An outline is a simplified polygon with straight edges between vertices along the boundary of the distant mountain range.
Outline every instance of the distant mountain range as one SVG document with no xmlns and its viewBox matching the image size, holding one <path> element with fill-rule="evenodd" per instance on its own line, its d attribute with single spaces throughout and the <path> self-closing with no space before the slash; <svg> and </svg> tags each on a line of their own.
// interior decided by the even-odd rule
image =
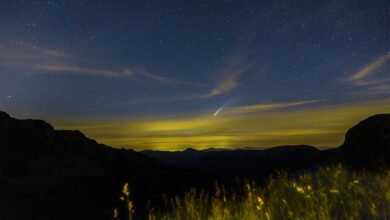
<svg viewBox="0 0 390 220">
<path fill-rule="evenodd" d="M 375 115 L 359 123 L 347 132 L 344 143 L 336 149 L 320 150 L 311 146 L 282 146 L 260 150 L 255 149 L 223 150 L 213 149 L 200 151 L 192 149 L 176 152 L 150 151 L 136 152 L 132 150 L 118 149 L 106 146 L 86 137 L 79 131 L 56 130 L 49 124 L 40 120 L 22 120 L 14 119 L 4 112 L 0 112 L 0 219 L 109 219 L 112 207 L 116 205 L 122 184 L 129 180 L 138 215 L 143 216 L 142 208 L 149 202 L 159 204 L 162 194 L 171 195 L 180 194 L 191 187 L 210 188 L 216 179 L 225 184 L 231 184 L 236 177 L 249 178 L 262 182 L 271 174 L 278 170 L 286 170 L 292 172 L 315 169 L 325 164 L 343 163 L 347 166 L 358 168 L 390 167 L 390 114 Z"/>
<path fill-rule="evenodd" d="M 263 179 L 276 170 L 298 170 L 311 169 L 319 165 L 337 163 L 342 163 L 348 166 L 356 168 L 367 168 L 386 167 L 390 166 L 390 114 L 379 114 L 370 117 L 357 124 L 346 132 L 345 141 L 340 147 L 320 150 L 312 146 L 305 145 L 281 146 L 263 149 L 259 148 L 251 148 L 215 150 L 214 149 L 198 150 L 190 148 L 183 151 L 166 151 L 146 150 L 141 152 L 146 155 L 156 159 L 164 163 L 184 168 L 201 171 L 222 178 L 232 178 L 239 177 Z"/>
<path fill-rule="evenodd" d="M 198 151 L 191 149 L 179 152 L 145 151 L 141 152 L 165 163 L 180 167 L 203 172 L 227 181 L 235 181 L 236 177 L 264 180 L 272 173 L 276 170 L 299 170 L 311 167 L 325 161 L 325 152 L 311 146 L 302 145 L 300 146 L 283 146 L 275 147 L 263 150 L 244 149 L 236 150 L 210 151 Z"/>
</svg>

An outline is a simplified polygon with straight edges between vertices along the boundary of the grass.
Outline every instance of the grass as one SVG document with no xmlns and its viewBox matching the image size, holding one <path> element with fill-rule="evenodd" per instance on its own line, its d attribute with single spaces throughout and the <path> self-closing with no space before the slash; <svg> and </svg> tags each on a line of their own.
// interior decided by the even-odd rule
<svg viewBox="0 0 390 220">
<path fill-rule="evenodd" d="M 153 220 L 202 220 L 206 219 L 210 220 L 267 219 L 354 219 L 390 219 L 390 171 L 378 173 L 366 171 L 355 172 L 349 171 L 340 166 L 321 168 L 318 172 L 302 174 L 294 178 L 289 177 L 284 172 L 270 179 L 266 187 L 259 187 L 254 183 L 245 183 L 238 192 L 231 193 L 222 186 L 217 186 L 214 194 L 210 195 L 200 190 L 192 189 L 182 197 L 177 197 L 165 200 L 169 210 L 150 209 L 148 219 Z M 134 208 L 129 198 L 128 188 L 124 189 L 124 202 L 129 204 L 130 212 L 129 219 L 131 219 Z"/>
</svg>

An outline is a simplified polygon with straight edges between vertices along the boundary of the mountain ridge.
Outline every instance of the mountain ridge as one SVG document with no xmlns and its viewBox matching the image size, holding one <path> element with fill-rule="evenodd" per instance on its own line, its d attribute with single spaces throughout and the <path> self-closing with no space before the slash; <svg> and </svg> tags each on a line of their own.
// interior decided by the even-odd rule
<svg viewBox="0 0 390 220">
<path fill-rule="evenodd" d="M 194 186 L 202 186 L 206 187 L 213 184 L 213 178 L 196 171 L 191 171 L 167 165 L 145 155 L 131 150 L 118 149 L 106 146 L 88 138 L 79 131 L 56 130 L 49 124 L 41 120 L 25 119 L 21 120 L 12 118 L 6 112 L 0 112 L 0 187 L 0 208 L 3 203 L 8 211 L 0 212 L 0 219 L 6 219 L 12 213 L 18 213 L 17 209 L 23 204 L 27 207 L 25 212 L 37 219 L 82 219 L 81 216 L 88 216 L 88 219 L 107 219 L 119 197 L 121 187 L 124 182 L 128 182 L 134 191 L 132 195 L 138 207 L 145 207 L 148 202 L 159 202 L 161 194 L 173 195 L 183 192 Z M 65 208 L 76 211 L 73 213 L 64 213 L 60 215 Z M 21 201 L 15 201 L 19 198 L 25 198 Z M 99 207 L 99 211 L 95 211 L 96 207 Z"/>
</svg>

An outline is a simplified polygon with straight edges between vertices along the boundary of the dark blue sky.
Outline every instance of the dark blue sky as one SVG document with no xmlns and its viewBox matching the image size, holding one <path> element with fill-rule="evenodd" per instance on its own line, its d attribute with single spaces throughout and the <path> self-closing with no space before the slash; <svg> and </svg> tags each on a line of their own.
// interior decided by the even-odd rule
<svg viewBox="0 0 390 220">
<path fill-rule="evenodd" d="M 104 117 L 117 118 L 159 118 L 189 115 L 212 114 L 222 106 L 227 108 L 265 104 L 307 102 L 312 104 L 297 105 L 293 108 L 303 108 L 388 100 L 390 93 L 389 53 L 390 49 L 390 2 L 385 0 L 367 1 L 227 1 L 0 1 L 0 109 L 20 117 L 60 118 Z"/>
</svg>

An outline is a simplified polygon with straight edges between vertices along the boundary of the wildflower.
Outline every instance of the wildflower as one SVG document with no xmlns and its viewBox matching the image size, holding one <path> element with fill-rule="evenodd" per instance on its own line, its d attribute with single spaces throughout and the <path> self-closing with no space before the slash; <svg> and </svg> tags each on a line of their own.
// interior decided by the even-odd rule
<svg viewBox="0 0 390 220">
<path fill-rule="evenodd" d="M 308 192 L 309 190 L 310 192 L 312 188 L 309 184 L 307 187 Z"/>
<path fill-rule="evenodd" d="M 114 219 L 118 219 L 119 213 L 118 214 L 118 209 L 114 209 L 113 213 L 113 217 Z"/>
<path fill-rule="evenodd" d="M 298 186 L 296 186 L 296 191 L 303 194 L 304 193 L 304 189 L 302 187 Z"/>
<path fill-rule="evenodd" d="M 267 211 L 265 214 L 267 219 L 271 219 L 270 215 Z"/>
<path fill-rule="evenodd" d="M 128 183 L 125 183 L 123 187 L 123 190 L 122 191 L 124 195 L 129 196 Z"/>
<path fill-rule="evenodd" d="M 264 204 L 264 203 L 263 199 L 259 196 L 257 198 L 258 205 L 263 206 Z"/>
<path fill-rule="evenodd" d="M 126 199 L 122 196 L 120 196 L 120 200 L 123 201 Z"/>
<path fill-rule="evenodd" d="M 339 193 L 340 192 L 336 189 L 330 189 L 329 192 L 335 194 Z"/>
<path fill-rule="evenodd" d="M 129 201 L 128 204 L 128 209 L 131 213 L 135 210 L 133 210 L 133 205 L 132 201 Z"/>
<path fill-rule="evenodd" d="M 359 184 L 359 180 L 355 180 L 351 183 L 355 184 Z"/>
</svg>

